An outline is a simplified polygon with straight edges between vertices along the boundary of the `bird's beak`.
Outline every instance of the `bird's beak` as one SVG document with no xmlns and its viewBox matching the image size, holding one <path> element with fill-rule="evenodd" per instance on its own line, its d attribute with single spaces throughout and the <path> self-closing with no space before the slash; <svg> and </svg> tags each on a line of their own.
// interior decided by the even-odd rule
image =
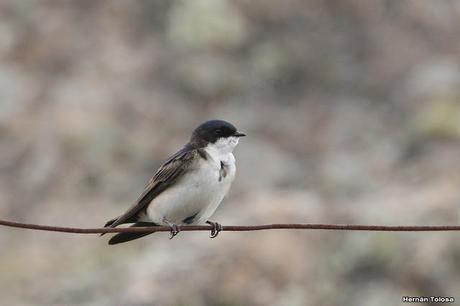
<svg viewBox="0 0 460 306">
<path fill-rule="evenodd" d="M 238 137 L 243 137 L 247 135 L 241 132 L 237 131 L 233 136 Z"/>
</svg>

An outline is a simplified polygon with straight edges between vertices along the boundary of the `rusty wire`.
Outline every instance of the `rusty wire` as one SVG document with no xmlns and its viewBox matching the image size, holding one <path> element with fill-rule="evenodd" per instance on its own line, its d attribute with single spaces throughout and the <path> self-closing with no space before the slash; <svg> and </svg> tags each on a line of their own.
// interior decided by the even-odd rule
<svg viewBox="0 0 460 306">
<path fill-rule="evenodd" d="M 460 226 L 451 225 L 435 226 L 398 226 L 376 225 L 333 224 L 267 224 L 265 225 L 237 226 L 222 226 L 222 231 L 253 231 L 283 229 L 321 230 L 350 231 L 374 231 L 397 232 L 418 232 L 451 231 L 460 231 Z M 168 232 L 172 229 L 168 226 L 134 227 L 104 228 L 80 228 L 53 226 L 33 224 L 24 223 L 2 220 L 0 220 L 0 225 L 9 227 L 45 231 L 70 233 L 79 234 L 94 234 L 109 233 L 132 232 Z M 209 225 L 185 225 L 180 227 L 180 231 L 209 231 L 213 228 Z"/>
</svg>

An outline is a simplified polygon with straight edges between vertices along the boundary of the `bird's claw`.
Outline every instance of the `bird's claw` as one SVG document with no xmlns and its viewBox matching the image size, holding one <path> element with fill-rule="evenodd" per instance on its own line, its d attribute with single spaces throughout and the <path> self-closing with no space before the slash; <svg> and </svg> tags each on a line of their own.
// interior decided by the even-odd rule
<svg viewBox="0 0 460 306">
<path fill-rule="evenodd" d="M 210 238 L 214 238 L 218 236 L 218 235 L 223 229 L 222 225 L 220 223 L 209 221 L 207 221 L 208 224 L 211 225 L 211 229 Z"/>
<path fill-rule="evenodd" d="M 180 228 L 179 226 L 175 224 L 171 224 L 170 227 L 170 235 L 169 239 L 171 240 L 173 238 L 180 232 Z"/>
</svg>

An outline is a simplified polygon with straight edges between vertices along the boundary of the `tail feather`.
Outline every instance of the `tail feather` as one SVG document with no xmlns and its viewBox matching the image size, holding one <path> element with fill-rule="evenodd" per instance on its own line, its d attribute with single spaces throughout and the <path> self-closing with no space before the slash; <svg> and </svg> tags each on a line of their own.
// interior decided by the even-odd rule
<svg viewBox="0 0 460 306">
<path fill-rule="evenodd" d="M 120 217 L 116 217 L 116 218 L 110 220 L 106 222 L 107 223 L 103 226 L 106 227 L 111 227 L 111 225 Z M 100 236 L 102 236 L 106 234 L 107 233 L 101 233 Z"/>
<path fill-rule="evenodd" d="M 137 239 L 153 233 L 131 233 L 125 232 L 127 233 L 119 233 L 115 235 L 110 239 L 108 243 L 109 245 L 113 245 Z M 153 226 L 158 226 L 157 224 L 150 222 L 137 222 L 130 227 L 134 227 Z"/>
<path fill-rule="evenodd" d="M 118 218 L 118 217 L 115 218 L 110 220 L 105 223 L 104 227 L 108 227 L 112 225 Z"/>
</svg>

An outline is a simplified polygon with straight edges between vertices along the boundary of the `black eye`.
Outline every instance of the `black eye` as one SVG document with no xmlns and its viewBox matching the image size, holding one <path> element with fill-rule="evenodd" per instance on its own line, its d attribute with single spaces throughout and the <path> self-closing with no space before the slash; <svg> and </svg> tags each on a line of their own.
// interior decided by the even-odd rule
<svg viewBox="0 0 460 306">
<path fill-rule="evenodd" d="M 219 135 L 223 132 L 219 129 L 218 129 L 213 132 L 217 135 Z"/>
</svg>

